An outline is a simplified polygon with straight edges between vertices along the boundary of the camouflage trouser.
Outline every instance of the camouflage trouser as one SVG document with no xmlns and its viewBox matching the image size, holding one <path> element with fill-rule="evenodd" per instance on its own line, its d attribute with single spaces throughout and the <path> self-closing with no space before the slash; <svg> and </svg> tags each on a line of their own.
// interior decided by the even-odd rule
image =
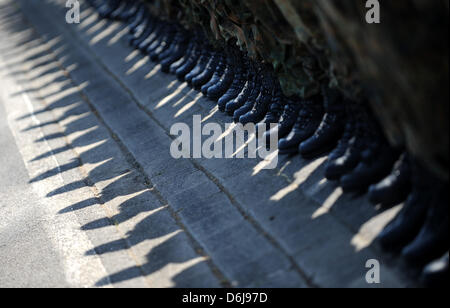
<svg viewBox="0 0 450 308">
<path fill-rule="evenodd" d="M 225 45 L 228 40 L 234 38 L 241 49 L 247 52 L 248 56 L 254 59 L 272 64 L 276 74 L 279 78 L 285 96 L 297 96 L 306 98 L 319 93 L 321 83 L 327 80 L 326 72 L 320 67 L 316 57 L 304 42 L 299 41 L 293 28 L 286 20 L 274 0 L 172 0 L 159 0 L 150 2 L 153 9 L 157 8 L 160 15 L 170 16 L 166 13 L 171 11 L 171 18 L 175 18 L 187 27 L 191 28 L 198 26 L 205 31 L 206 36 L 210 39 L 212 44 L 219 47 Z M 182 16 L 174 14 L 174 8 L 181 9 Z"/>
<path fill-rule="evenodd" d="M 329 32 L 327 36 L 332 40 L 331 46 L 339 46 L 340 50 L 360 72 L 358 79 L 364 82 L 365 92 L 384 129 L 392 143 L 406 146 L 411 153 L 422 160 L 438 174 L 448 180 L 449 134 L 448 120 L 449 112 L 448 81 L 448 24 L 449 2 L 420 0 L 406 1 L 381 1 L 381 23 L 375 25 L 366 23 L 364 18 L 366 11 L 363 1 L 317 0 L 317 5 Z"/>
</svg>

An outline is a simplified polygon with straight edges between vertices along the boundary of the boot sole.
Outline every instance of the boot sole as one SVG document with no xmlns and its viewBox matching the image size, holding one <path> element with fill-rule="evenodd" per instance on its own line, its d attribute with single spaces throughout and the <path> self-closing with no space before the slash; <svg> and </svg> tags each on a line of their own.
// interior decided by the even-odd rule
<svg viewBox="0 0 450 308">
<path fill-rule="evenodd" d="M 298 154 L 298 150 L 296 146 L 295 148 L 282 150 L 280 148 L 279 151 L 279 155 L 294 155 Z"/>
<path fill-rule="evenodd" d="M 300 153 L 303 158 L 308 159 L 313 159 L 322 157 L 329 153 L 335 148 L 337 144 L 335 143 L 336 144 L 331 144 L 324 147 L 318 150 L 312 152 L 306 153 Z"/>
</svg>

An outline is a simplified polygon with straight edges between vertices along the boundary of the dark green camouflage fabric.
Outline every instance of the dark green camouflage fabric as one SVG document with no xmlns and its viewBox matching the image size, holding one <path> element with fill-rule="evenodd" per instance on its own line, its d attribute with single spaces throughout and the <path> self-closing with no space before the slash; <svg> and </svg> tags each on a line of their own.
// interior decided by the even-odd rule
<svg viewBox="0 0 450 308">
<path fill-rule="evenodd" d="M 345 77 L 346 71 L 338 70 L 338 78 L 349 84 L 362 82 L 365 97 L 369 100 L 385 131 L 392 143 L 404 145 L 415 156 L 422 160 L 439 175 L 448 180 L 449 136 L 448 47 L 448 25 L 449 1 L 441 0 L 381 1 L 381 23 L 376 25 L 366 23 L 364 17 L 367 10 L 363 1 L 316 0 L 319 12 L 326 25 L 324 32 L 329 39 L 330 48 L 337 57 L 336 64 L 349 68 L 353 67 L 354 71 Z"/>
<path fill-rule="evenodd" d="M 273 66 L 282 86 L 285 95 L 306 98 L 318 93 L 322 84 L 337 88 L 350 100 L 370 103 L 381 122 L 390 141 L 395 145 L 404 146 L 440 175 L 448 180 L 449 132 L 448 121 L 448 20 L 449 0 L 411 0 L 381 1 L 381 24 L 368 24 L 365 20 L 366 11 L 365 1 L 357 0 L 148 0 L 149 5 L 160 15 L 178 21 L 188 28 L 202 29 L 213 45 L 219 48 L 224 46 L 229 39 L 236 38 L 239 45 L 251 58 L 269 63 Z"/>
</svg>

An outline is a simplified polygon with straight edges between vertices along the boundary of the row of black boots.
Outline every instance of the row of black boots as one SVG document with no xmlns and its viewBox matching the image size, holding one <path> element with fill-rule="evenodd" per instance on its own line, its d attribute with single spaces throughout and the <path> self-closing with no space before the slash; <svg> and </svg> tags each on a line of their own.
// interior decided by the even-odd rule
<svg viewBox="0 0 450 308">
<path fill-rule="evenodd" d="M 306 100 L 293 97 L 285 97 L 270 65 L 253 61 L 243 52 L 236 47 L 236 42 L 231 40 L 225 48 L 218 50 L 213 48 L 201 31 L 189 31 L 176 23 L 162 20 L 150 14 L 146 6 L 139 1 L 125 0 L 88 0 L 101 17 L 123 21 L 129 26 L 129 44 L 147 55 L 152 61 L 160 63 L 162 72 L 176 75 L 179 80 L 200 91 L 208 98 L 217 102 L 220 110 L 232 116 L 236 123 L 257 123 L 257 127 L 261 128 L 271 123 L 278 123 L 264 134 L 268 143 L 272 134 L 279 134 L 279 154 L 284 155 L 299 154 L 308 159 L 329 153 L 326 169 L 326 179 L 333 181 L 338 181 L 345 192 L 354 193 L 368 192 L 371 202 L 386 208 L 405 203 L 398 215 L 379 236 L 379 241 L 384 249 L 399 252 L 408 263 L 423 268 L 422 279 L 427 286 L 442 286 L 448 284 L 448 206 L 447 183 L 438 179 L 409 154 L 390 146 L 366 104 L 345 100 L 338 91 L 323 86 L 320 94 Z"/>
</svg>

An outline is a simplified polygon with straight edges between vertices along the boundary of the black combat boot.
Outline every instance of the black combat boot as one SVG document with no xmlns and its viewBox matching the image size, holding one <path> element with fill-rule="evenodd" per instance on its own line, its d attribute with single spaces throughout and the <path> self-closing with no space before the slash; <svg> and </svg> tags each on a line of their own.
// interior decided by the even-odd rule
<svg viewBox="0 0 450 308">
<path fill-rule="evenodd" d="M 272 94 L 272 98 L 269 110 L 263 120 L 256 126 L 257 132 L 263 129 L 265 133 L 271 129 L 271 125 L 278 125 L 286 105 L 287 99 L 283 95 L 279 81 L 275 80 L 274 84 L 274 88 Z"/>
<path fill-rule="evenodd" d="M 257 79 L 258 79 L 256 70 L 253 62 L 249 61 L 248 64 L 248 68 L 247 75 L 248 79 L 246 84 L 241 92 L 238 97 L 226 104 L 225 110 L 229 115 L 233 116 L 236 110 L 240 108 L 246 103 L 250 96 L 253 92 L 254 88 L 257 87 Z"/>
<path fill-rule="evenodd" d="M 141 2 L 139 1 L 135 2 L 137 1 L 128 0 L 130 1 L 127 1 L 127 5 L 120 14 L 118 14 L 117 18 L 120 20 L 127 22 L 129 22 L 137 13 L 143 6 Z"/>
<path fill-rule="evenodd" d="M 133 46 L 138 46 L 135 42 L 146 37 L 148 32 L 158 25 L 160 21 L 156 18 L 151 15 L 146 8 L 141 8 L 138 12 L 136 16 L 130 19 L 129 30 L 128 39 L 129 37 L 129 44 Z"/>
<path fill-rule="evenodd" d="M 152 19 L 153 18 L 145 7 L 144 5 L 140 6 L 136 14 L 129 18 L 128 22 L 128 26 L 129 36 L 130 41 L 135 38 L 138 34 L 139 31 L 142 31 L 143 27 L 144 24 L 148 22 L 148 19 Z"/>
<path fill-rule="evenodd" d="M 344 156 L 350 145 L 350 143 L 355 134 L 355 125 L 353 121 L 348 121 L 345 126 L 344 133 L 342 137 L 339 141 L 337 146 L 328 156 L 328 163 L 332 162 L 338 159 L 343 156 Z"/>
<path fill-rule="evenodd" d="M 343 135 L 339 141 L 337 147 L 328 155 L 327 164 L 336 160 L 344 155 L 349 147 L 351 139 L 355 136 L 356 132 L 355 115 L 352 108 L 356 103 L 348 100 L 345 104 L 346 108 L 346 123 Z"/>
<path fill-rule="evenodd" d="M 326 166 L 325 174 L 327 179 L 331 181 L 339 181 L 343 175 L 352 172 L 361 161 L 363 153 L 372 138 L 370 133 L 372 130 L 369 125 L 370 121 L 367 111 L 362 105 L 354 105 L 350 103 L 348 106 L 350 106 L 348 114 L 349 121 L 340 144 L 329 157 Z M 351 137 L 347 144 L 347 138 L 351 135 Z M 341 156 L 342 150 L 344 150 Z"/>
<path fill-rule="evenodd" d="M 154 33 L 148 38 L 150 42 L 146 41 L 141 45 L 145 45 L 146 47 L 142 46 L 141 48 L 145 49 L 144 53 L 150 54 L 152 53 L 163 45 L 167 36 L 172 29 L 171 30 L 170 24 L 166 21 L 159 21 L 156 26 Z"/>
<path fill-rule="evenodd" d="M 99 7 L 98 7 L 97 11 L 101 18 L 110 18 L 112 13 L 113 12 L 118 8 L 120 4 L 120 0 L 109 0 L 104 3 L 104 4 Z"/>
<path fill-rule="evenodd" d="M 199 58 L 200 59 L 202 54 L 202 50 L 204 50 L 204 45 L 197 41 L 196 40 L 193 47 L 189 57 L 188 57 L 186 62 L 176 70 L 175 74 L 180 81 L 185 81 L 185 77 L 191 72 L 192 72 L 199 62 Z"/>
<path fill-rule="evenodd" d="M 324 87 L 322 93 L 323 93 L 325 114 L 320 125 L 315 133 L 308 139 L 300 144 L 299 149 L 300 154 L 305 158 L 312 158 L 325 153 L 333 149 L 341 137 L 345 127 L 345 104 L 344 104 L 341 96 L 338 91 L 329 89 Z"/>
<path fill-rule="evenodd" d="M 403 249 L 402 255 L 408 263 L 419 265 L 421 266 L 433 261 L 443 255 L 449 248 L 449 219 L 448 215 L 449 211 L 448 182 L 441 182 L 439 179 L 439 184 L 433 188 L 434 190 L 433 199 L 427 201 L 429 205 L 425 222 L 419 233 L 413 242 L 412 242 Z"/>
<path fill-rule="evenodd" d="M 241 107 L 236 110 L 235 111 L 233 115 L 233 119 L 235 123 L 239 123 L 240 117 L 248 112 L 253 108 L 257 101 L 260 97 L 263 89 L 262 86 L 261 77 L 260 79 L 262 69 L 259 67 L 256 72 L 256 74 L 254 80 L 254 86 L 248 98 Z"/>
<path fill-rule="evenodd" d="M 159 59 L 161 62 L 161 70 L 165 73 L 169 73 L 172 65 L 181 59 L 185 54 L 188 47 L 189 41 L 189 37 L 186 31 L 182 28 L 178 30 L 178 31 L 172 44 L 172 48 L 164 53 L 160 55 Z"/>
<path fill-rule="evenodd" d="M 189 59 L 192 55 L 195 47 L 195 33 L 192 38 L 189 40 L 183 55 L 182 60 L 176 61 L 172 64 L 171 65 L 169 71 L 172 74 L 176 74 L 176 71 L 187 63 Z"/>
<path fill-rule="evenodd" d="M 249 78 L 248 73 L 248 60 L 242 62 L 241 58 L 237 57 L 236 59 L 234 79 L 229 89 L 218 101 L 219 110 L 223 112 L 225 111 L 226 105 L 238 97 L 245 87 L 246 83 Z"/>
<path fill-rule="evenodd" d="M 258 123 L 262 121 L 266 115 L 269 110 L 270 106 L 272 102 L 272 94 L 275 87 L 275 76 L 273 75 L 273 71 L 272 66 L 266 65 L 264 69 L 263 75 L 262 86 L 262 91 L 260 95 L 252 109 L 248 112 L 240 117 L 239 122 L 245 125 L 249 123 Z"/>
<path fill-rule="evenodd" d="M 445 255 L 427 265 L 423 271 L 421 278 L 423 285 L 429 288 L 447 288 L 449 281 L 449 251 Z"/>
<path fill-rule="evenodd" d="M 398 159 L 400 155 L 400 151 L 391 147 L 383 137 L 379 137 L 378 140 L 374 140 L 367 150 L 362 153 L 362 160 L 352 172 L 342 177 L 340 183 L 345 193 L 346 192 L 362 192 L 367 190 L 370 185 L 377 183 L 384 179 L 388 175 L 390 174 L 395 163 Z"/>
<path fill-rule="evenodd" d="M 295 124 L 292 130 L 286 138 L 284 138 L 279 141 L 279 153 L 282 155 L 294 154 L 298 153 L 299 144 L 309 138 L 314 134 L 321 123 L 323 117 L 324 111 L 323 106 L 321 102 L 316 100 L 305 100 L 299 113 Z"/>
<path fill-rule="evenodd" d="M 149 42 L 149 38 L 154 36 L 155 32 L 158 28 L 159 21 L 154 18 L 147 18 L 143 23 L 143 24 L 139 26 L 136 32 L 131 36 L 129 44 L 134 47 L 139 49 L 140 50 L 145 52 L 146 48 L 142 47 L 148 45 L 148 43 L 144 44 L 144 42 Z"/>
<path fill-rule="evenodd" d="M 87 0 L 88 4 L 96 10 L 101 6 L 105 3 L 104 2 L 103 0 Z"/>
<path fill-rule="evenodd" d="M 433 198 L 436 181 L 435 177 L 429 172 L 417 161 L 412 161 L 412 191 L 404 205 L 398 214 L 385 228 L 378 236 L 378 240 L 384 249 L 397 251 L 401 249 L 416 238 L 425 221 L 430 202 Z"/>
<path fill-rule="evenodd" d="M 200 88 L 203 95 L 207 96 L 209 88 L 217 84 L 221 79 L 225 72 L 227 64 L 226 63 L 226 58 L 224 54 L 220 53 L 218 55 L 218 63 L 214 70 L 213 74 L 210 80 Z"/>
<path fill-rule="evenodd" d="M 176 60 L 176 61 L 180 59 L 184 53 L 185 53 L 188 41 L 188 36 L 187 38 L 186 30 L 181 26 L 175 23 L 174 28 L 174 33 L 173 38 L 172 40 L 168 42 L 168 48 L 164 51 L 159 54 L 157 61 L 161 62 L 168 58 L 171 58 L 179 49 L 179 45 L 183 43 L 183 52 L 179 57 L 177 54 L 178 58 Z M 169 66 L 167 69 L 171 66 L 169 64 Z M 171 64 L 174 62 L 170 63 Z"/>
<path fill-rule="evenodd" d="M 130 9 L 132 5 L 132 1 L 128 0 L 121 0 L 118 7 L 111 13 L 110 18 L 116 20 L 123 20 L 119 17 L 123 14 Z"/>
<path fill-rule="evenodd" d="M 192 86 L 192 80 L 203 72 L 206 68 L 211 59 L 212 55 L 212 50 L 208 45 L 208 48 L 205 44 L 201 51 L 200 57 L 198 61 L 192 70 L 186 75 L 185 76 L 185 81 L 189 84 L 187 85 Z"/>
<path fill-rule="evenodd" d="M 201 90 L 201 87 L 210 81 L 217 67 L 221 57 L 220 53 L 216 51 L 214 51 L 211 55 L 210 61 L 209 62 L 206 66 L 203 72 L 202 72 L 198 75 L 192 79 L 191 85 L 194 89 L 199 90 Z"/>
<path fill-rule="evenodd" d="M 165 50 L 161 51 L 156 60 L 158 62 L 160 62 L 170 57 L 175 53 L 178 48 L 178 44 L 183 40 L 183 36 L 184 36 L 181 32 L 181 27 L 175 24 L 174 27 L 173 36 L 172 40 L 165 42 L 166 48 Z"/>
<path fill-rule="evenodd" d="M 212 86 L 208 88 L 207 95 L 208 98 L 216 102 L 220 98 L 227 92 L 231 85 L 235 77 L 236 57 L 235 47 L 234 48 L 233 43 L 235 45 L 235 39 L 228 43 L 232 46 L 227 49 L 226 57 L 225 62 L 226 60 L 226 66 L 225 71 L 222 77 L 217 83 Z"/>
<path fill-rule="evenodd" d="M 287 104 L 288 100 L 283 94 L 278 79 L 275 83 L 275 87 L 272 94 L 272 101 L 268 112 L 265 117 L 261 122 L 256 125 L 256 133 L 258 137 L 262 134 L 262 138 L 266 139 L 266 148 L 271 149 L 272 145 L 270 138 L 275 135 L 275 129 L 277 134 L 276 137 L 278 147 L 279 140 L 278 131 L 283 112 Z"/>
<path fill-rule="evenodd" d="M 173 42 L 175 38 L 176 32 L 176 28 L 174 24 L 169 24 L 165 33 L 165 35 L 161 36 L 161 38 L 158 43 L 159 46 L 150 51 L 152 48 L 148 49 L 150 59 L 154 62 L 155 62 L 159 61 L 159 57 L 166 51 L 169 49 Z"/>
<path fill-rule="evenodd" d="M 266 144 L 269 144 L 271 138 L 274 134 L 278 134 L 278 140 L 279 140 L 287 136 L 292 130 L 298 118 L 299 113 L 302 108 L 302 103 L 300 98 L 296 97 L 291 97 L 289 98 L 285 98 L 286 103 L 282 114 L 281 119 L 277 126 L 271 129 L 264 134 L 264 136 L 266 139 Z"/>
<path fill-rule="evenodd" d="M 411 191 L 411 169 L 407 154 L 405 152 L 396 164 L 391 174 L 378 184 L 370 186 L 369 191 L 369 199 L 374 205 L 380 204 L 386 207 L 394 206 L 399 204 L 406 200 Z"/>
<path fill-rule="evenodd" d="M 148 54 L 148 50 L 152 45 L 156 43 L 165 32 L 166 23 L 162 21 L 155 18 L 153 23 L 151 27 L 147 27 L 149 28 L 142 34 L 142 39 L 139 40 L 139 45 L 138 43 L 137 47 L 142 53 Z"/>
</svg>

